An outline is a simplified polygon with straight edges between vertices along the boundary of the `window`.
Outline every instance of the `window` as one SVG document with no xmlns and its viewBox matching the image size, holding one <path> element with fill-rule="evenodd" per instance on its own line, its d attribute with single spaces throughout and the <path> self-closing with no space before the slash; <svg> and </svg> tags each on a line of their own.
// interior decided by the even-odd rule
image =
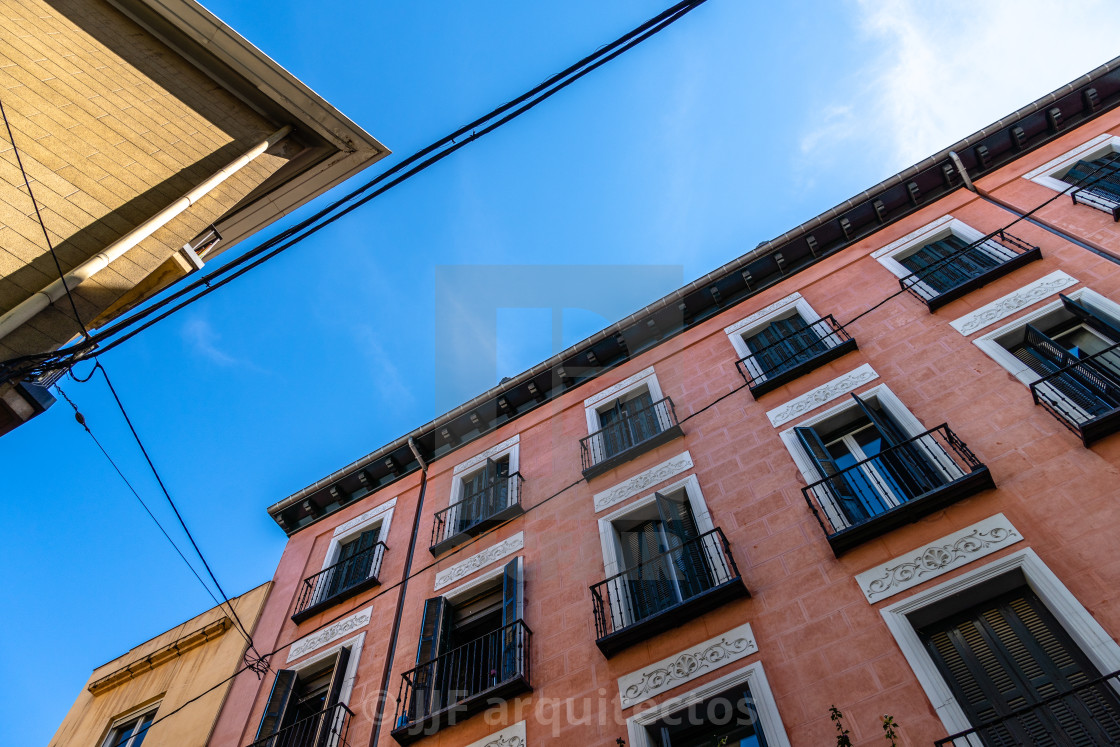
<svg viewBox="0 0 1120 747">
<path fill-rule="evenodd" d="M 584 404 L 590 436 L 581 440 L 581 453 L 584 476 L 590 477 L 601 473 L 643 452 L 680 435 L 671 399 L 663 397 L 653 369 L 650 368 L 586 400 Z"/>
<path fill-rule="evenodd" d="M 1083 144 L 1037 169 L 1028 173 L 1024 177 L 1056 191 L 1069 191 L 1074 202 L 1090 206 L 1110 214 L 1114 220 L 1120 219 L 1120 138 L 1106 133 Z"/>
<path fill-rule="evenodd" d="M 159 704 L 153 707 L 148 707 L 143 713 L 130 715 L 118 720 L 110 729 L 102 747 L 141 747 L 154 720 Z"/>
<path fill-rule="evenodd" d="M 387 535 L 396 501 L 395 497 L 335 529 L 328 546 L 321 571 L 305 579 L 300 586 L 292 619 L 299 624 L 329 607 L 377 585 L 379 572 L 386 548 L 384 539 Z"/>
<path fill-rule="evenodd" d="M 821 318 L 799 294 L 795 293 L 757 313 L 725 329 L 740 359 L 738 366 L 752 393 L 756 397 L 856 348 L 856 344 L 831 315 Z"/>
<path fill-rule="evenodd" d="M 945 216 L 872 254 L 880 263 L 898 277 L 902 287 L 927 304 L 931 311 L 1023 265 L 1041 257 L 1041 250 L 1002 230 L 986 235 L 951 216 Z"/>
<path fill-rule="evenodd" d="M 1029 315 L 977 339 L 976 344 L 1005 368 L 1030 387 L 1034 400 L 1080 437 L 1086 445 L 1120 428 L 1120 307 L 1087 289 L 1080 289 Z"/>
<path fill-rule="evenodd" d="M 756 662 L 626 719 L 630 747 L 711 747 L 722 744 L 728 747 L 789 747 L 789 743 L 761 664 Z"/>
<path fill-rule="evenodd" d="M 927 431 L 884 385 L 862 395 L 851 394 L 851 401 L 780 434 L 809 484 L 803 489 L 837 554 L 865 540 L 929 512 L 950 501 L 993 486 L 989 472 L 945 424 Z"/>
<path fill-rule="evenodd" d="M 1009 555 L 883 609 L 882 614 L 947 730 L 959 739 L 943 739 L 937 744 L 1038 744 L 1065 743 L 1061 736 L 1072 737 L 1071 743 L 1091 745 L 1116 744 L 1120 729 L 1120 702 L 1117 698 L 1116 675 L 1100 676 L 1120 669 L 1120 648 L 1030 549 Z"/>
<path fill-rule="evenodd" d="M 523 479 L 518 471 L 519 451 L 519 435 L 456 466 L 453 471 L 451 496 L 449 506 L 435 514 L 430 551 L 437 555 L 484 531 L 522 512 L 520 496 Z"/>
<path fill-rule="evenodd" d="M 598 646 L 608 656 L 686 619 L 690 619 L 727 600 L 747 594 L 722 532 L 712 524 L 694 475 L 599 520 L 607 579 L 592 587 Z"/>
<path fill-rule="evenodd" d="M 345 704 L 356 668 L 357 654 L 350 650 L 356 646 L 344 646 L 306 663 L 298 669 L 281 669 L 276 674 L 253 747 L 301 747 L 308 745 L 335 747 L 343 744 L 352 714 Z"/>
<path fill-rule="evenodd" d="M 489 705 L 492 699 L 508 697 L 528 689 L 529 631 L 523 620 L 524 609 L 522 559 L 518 556 L 495 574 L 481 579 L 446 595 L 427 599 L 424 607 L 415 668 L 404 674 L 404 692 L 397 714 L 394 737 L 406 741 L 417 739 L 446 723 L 453 723 L 456 714 L 468 715 Z"/>
</svg>

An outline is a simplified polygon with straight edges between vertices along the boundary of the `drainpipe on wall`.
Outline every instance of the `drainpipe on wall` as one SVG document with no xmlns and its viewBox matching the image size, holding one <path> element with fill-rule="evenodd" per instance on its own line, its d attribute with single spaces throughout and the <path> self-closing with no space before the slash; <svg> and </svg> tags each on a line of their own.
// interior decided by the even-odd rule
<svg viewBox="0 0 1120 747">
<path fill-rule="evenodd" d="M 414 518 L 413 528 L 406 555 L 405 567 L 387 650 L 372 733 L 369 747 L 377 747 L 385 708 L 389 693 L 389 684 L 407 589 L 418 535 L 423 504 L 425 497 L 428 465 L 419 452 L 413 438 L 409 436 L 408 445 L 422 470 L 420 490 Z"/>
<path fill-rule="evenodd" d="M 72 290 L 104 268 L 190 207 L 271 147 L 285 138 L 292 130 L 291 125 L 286 125 L 261 141 L 174 202 L 96 255 L 65 275 L 65 282 L 60 278 L 34 294 L 0 317 L 0 339 L 5 337 L 65 295 L 67 286 Z"/>
</svg>

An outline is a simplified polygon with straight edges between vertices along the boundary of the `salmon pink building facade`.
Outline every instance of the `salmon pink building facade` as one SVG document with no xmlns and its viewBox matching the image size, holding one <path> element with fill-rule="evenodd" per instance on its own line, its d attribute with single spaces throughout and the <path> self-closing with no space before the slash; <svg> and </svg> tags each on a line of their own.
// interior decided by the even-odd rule
<svg viewBox="0 0 1120 747">
<path fill-rule="evenodd" d="M 418 745 L 423 747 L 769 745 L 834 744 L 833 704 L 856 744 L 882 744 L 881 717 L 892 715 L 906 745 L 1120 744 L 1120 559 L 1114 538 L 1120 517 L 1120 63 L 1118 59 L 839 206 L 269 508 L 290 538 L 254 638 L 260 650 L 276 650 L 264 681 L 243 675 L 234 682 L 211 743 L 220 746 Z"/>
</svg>

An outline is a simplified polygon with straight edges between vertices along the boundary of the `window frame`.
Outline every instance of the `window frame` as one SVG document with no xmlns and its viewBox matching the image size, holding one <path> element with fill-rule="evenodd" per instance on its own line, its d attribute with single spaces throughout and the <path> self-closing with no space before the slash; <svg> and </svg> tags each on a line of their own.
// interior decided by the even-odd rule
<svg viewBox="0 0 1120 747">
<path fill-rule="evenodd" d="M 589 436 L 602 430 L 600 412 L 607 409 L 620 399 L 643 388 L 648 392 L 654 405 L 665 398 L 653 367 L 651 366 L 584 400 L 585 414 Z M 665 422 L 660 412 L 658 412 L 658 420 L 663 432 L 670 427 L 670 423 Z"/>
<path fill-rule="evenodd" d="M 113 732 L 132 721 L 141 719 L 149 714 L 153 714 L 153 721 L 144 734 L 146 740 L 149 735 L 150 729 L 155 721 L 155 714 L 162 703 L 162 694 L 159 700 L 135 708 L 112 720 L 106 730 L 104 736 L 98 744 L 102 747 L 111 747 L 110 740 L 114 736 Z M 130 747 L 134 741 L 134 735 L 124 747 Z"/>
<path fill-rule="evenodd" d="M 996 329 L 973 339 L 973 343 L 989 357 L 1028 388 L 1043 377 L 1014 356 L 1001 340 L 1005 338 L 1021 335 L 1027 325 L 1036 323 L 1049 317 L 1067 314 L 1061 299 L 1056 298 L 1042 307 L 1023 315 Z M 1083 300 L 1120 320 L 1120 305 L 1100 294 L 1086 287 L 1081 287 L 1064 294 L 1073 301 Z"/>
<path fill-rule="evenodd" d="M 525 586 L 526 564 L 523 555 L 516 555 L 508 558 L 504 558 L 501 564 L 471 580 L 439 594 L 448 604 L 454 606 L 457 602 L 461 602 L 477 593 L 478 588 L 501 578 L 508 563 L 516 560 L 518 564 L 517 569 L 517 620 L 525 621 Z"/>
<path fill-rule="evenodd" d="M 471 457 L 455 466 L 452 471 L 452 483 L 448 503 L 448 508 L 464 500 L 463 491 L 466 478 L 471 477 L 480 470 L 485 468 L 487 460 L 497 460 L 509 456 L 509 467 L 508 471 L 511 480 L 513 475 L 519 472 L 520 434 L 518 433 L 493 447 Z"/>
<path fill-rule="evenodd" d="M 761 726 L 769 747 L 792 747 L 786 732 L 774 697 L 761 662 L 757 661 L 744 667 L 698 686 L 630 716 L 626 721 L 629 747 L 654 747 L 654 743 L 649 739 L 647 728 L 680 711 L 701 703 L 734 686 L 743 685 L 751 693 Z"/>
<path fill-rule="evenodd" d="M 967 716 L 923 644 L 909 616 L 925 610 L 941 601 L 950 599 L 971 588 L 1017 571 L 1021 571 L 1029 587 L 1053 615 L 1085 655 L 1099 671 L 1106 673 L 1120 670 L 1120 647 L 1097 621 L 1032 549 L 1028 548 L 1005 556 L 880 609 L 880 613 L 948 734 L 953 734 L 972 728 Z"/>
<path fill-rule="evenodd" d="M 768 377 L 754 359 L 754 355 L 747 344 L 746 338 L 759 332 L 773 322 L 797 315 L 801 317 L 809 327 L 823 319 L 799 292 L 795 292 L 723 329 L 739 360 L 743 361 L 756 386 L 773 377 L 780 376 L 784 371 L 775 372 Z M 822 338 L 826 345 L 831 348 L 843 344 L 830 335 Z"/>
<path fill-rule="evenodd" d="M 1045 164 L 1023 175 L 1025 179 L 1057 192 L 1065 192 L 1072 189 L 1073 185 L 1062 181 L 1058 174 L 1064 175 L 1074 165 L 1081 160 L 1091 161 L 1110 152 L 1120 153 L 1120 136 L 1109 133 L 1103 133 L 1096 137 L 1079 145 Z"/>
<path fill-rule="evenodd" d="M 361 519 L 356 523 L 347 522 L 334 529 L 324 559 L 320 572 L 324 571 L 337 563 L 341 552 L 342 545 L 349 541 L 356 539 L 365 531 L 375 527 L 379 528 L 378 537 L 378 543 L 386 542 L 397 500 L 396 496 L 355 518 Z M 371 563 L 371 574 L 374 569 Z"/>
</svg>

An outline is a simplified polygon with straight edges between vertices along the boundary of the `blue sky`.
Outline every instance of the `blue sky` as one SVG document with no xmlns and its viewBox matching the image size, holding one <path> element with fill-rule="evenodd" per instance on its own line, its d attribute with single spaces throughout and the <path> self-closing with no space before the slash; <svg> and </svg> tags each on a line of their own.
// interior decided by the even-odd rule
<svg viewBox="0 0 1120 747">
<path fill-rule="evenodd" d="M 517 120 L 306 242 L 105 356 L 105 363 L 185 517 L 227 591 L 240 594 L 271 577 L 286 539 L 264 508 L 554 351 L 554 314 L 543 308 L 506 308 L 472 320 L 498 333 L 478 370 L 446 377 L 448 293 L 436 293 L 436 273 L 465 265 L 572 265 L 594 275 L 596 265 L 653 266 L 597 313 L 572 308 L 560 316 L 560 342 L 566 346 L 1119 54 L 1120 21 L 1106 3 L 981 0 L 760 3 L 712 0 L 680 22 Z M 5 520 L 0 526 L 0 558 L 9 572 L 0 629 L 1 717 L 9 744 L 46 744 L 94 667 L 201 611 L 211 603 L 62 404 L 0 441 Z M 212 0 L 207 6 L 402 157 L 508 99 L 663 9 L 669 0 L 456 3 L 397 0 L 373 3 L 291 0 Z M 63 383 L 103 442 L 166 522 L 158 491 L 98 378 L 87 384 Z M 500 299 L 507 279 L 497 267 L 491 283 L 465 290 Z M 560 274 L 539 286 L 542 297 L 570 297 Z"/>
</svg>

